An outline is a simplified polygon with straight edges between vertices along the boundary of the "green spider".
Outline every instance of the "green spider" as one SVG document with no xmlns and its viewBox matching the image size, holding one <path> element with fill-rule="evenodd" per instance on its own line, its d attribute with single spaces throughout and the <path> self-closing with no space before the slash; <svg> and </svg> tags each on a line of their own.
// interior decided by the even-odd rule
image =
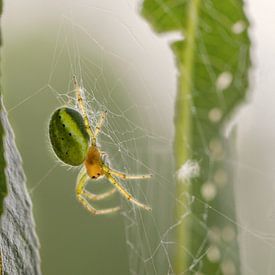
<svg viewBox="0 0 275 275">
<path fill-rule="evenodd" d="M 75 76 L 73 80 L 75 87 L 77 101 L 80 112 L 74 109 L 65 106 L 56 110 L 51 117 L 49 127 L 49 134 L 52 147 L 57 157 L 66 164 L 72 166 L 83 166 L 78 175 L 76 186 L 76 196 L 78 200 L 91 214 L 96 215 L 113 213 L 119 210 L 121 207 L 116 207 L 104 209 L 97 209 L 92 206 L 89 201 L 98 201 L 106 198 L 113 194 L 118 190 L 122 196 L 134 204 L 146 210 L 152 210 L 149 206 L 143 204 L 137 200 L 129 193 L 125 189 L 118 181 L 117 178 L 124 180 L 131 179 L 147 179 L 152 177 L 152 175 L 130 175 L 114 170 L 104 162 L 104 154 L 99 148 L 97 142 L 97 137 L 100 132 L 106 118 L 107 112 L 102 112 L 95 128 L 90 125 L 89 119 L 86 111 L 83 97 L 81 95 L 81 88 L 78 84 Z M 114 186 L 114 188 L 102 194 L 94 194 L 86 190 L 85 187 L 89 179 L 95 180 L 105 176 Z"/>
</svg>

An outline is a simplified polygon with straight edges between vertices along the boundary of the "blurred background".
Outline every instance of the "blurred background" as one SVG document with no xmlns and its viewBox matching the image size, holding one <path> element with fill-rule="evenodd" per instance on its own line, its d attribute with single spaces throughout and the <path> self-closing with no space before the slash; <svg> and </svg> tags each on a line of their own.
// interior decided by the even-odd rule
<svg viewBox="0 0 275 275">
<path fill-rule="evenodd" d="M 138 275 L 139 251 L 146 251 L 149 262 L 164 233 L 173 225 L 174 177 L 172 148 L 174 100 L 177 88 L 176 69 L 173 55 L 169 47 L 169 41 L 173 41 L 178 35 L 158 37 L 139 14 L 139 2 L 127 0 L 76 1 L 28 0 L 22 2 L 5 1 L 2 22 L 3 47 L 2 52 L 2 80 L 5 105 L 16 136 L 16 141 L 24 163 L 28 188 L 31 193 L 37 230 L 41 245 L 42 274 L 128 274 L 133 266 Z M 228 127 L 237 126 L 237 149 L 238 159 L 232 160 L 238 173 L 236 188 L 238 226 L 241 233 L 241 251 L 244 274 L 274 274 L 275 246 L 275 219 L 273 150 L 275 143 L 275 129 L 272 125 L 275 115 L 275 99 L 273 89 L 275 85 L 275 62 L 273 58 L 275 39 L 272 29 L 274 25 L 275 4 L 269 1 L 246 0 L 246 8 L 251 24 L 251 36 L 253 44 L 253 69 L 251 73 L 250 95 L 245 105 L 241 106 L 235 117 Z M 126 187 L 139 199 L 153 206 L 153 215 L 132 208 L 117 196 L 98 207 L 122 203 L 124 210 L 121 214 L 108 217 L 91 217 L 76 201 L 74 191 L 77 169 L 70 169 L 58 164 L 49 146 L 47 126 L 52 112 L 61 105 L 72 104 L 73 91 L 72 74 L 77 74 L 87 91 L 87 105 L 97 111 L 107 109 L 110 113 L 101 138 L 101 145 L 108 154 L 111 162 L 115 168 L 132 173 L 154 173 L 153 181 L 126 183 Z M 96 192 L 109 187 L 105 181 L 101 186 L 94 186 Z M 167 255 L 163 265 L 169 265 L 169 259 Z M 140 232 L 148 238 L 142 239 Z M 156 259 L 154 266 L 160 266 Z"/>
</svg>

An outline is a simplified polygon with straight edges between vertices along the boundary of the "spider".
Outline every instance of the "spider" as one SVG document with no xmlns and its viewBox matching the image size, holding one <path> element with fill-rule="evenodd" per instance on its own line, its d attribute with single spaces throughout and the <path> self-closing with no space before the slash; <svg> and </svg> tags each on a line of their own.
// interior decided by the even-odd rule
<svg viewBox="0 0 275 275">
<path fill-rule="evenodd" d="M 135 199 L 119 182 L 118 178 L 123 180 L 140 179 L 149 179 L 153 175 L 129 175 L 113 169 L 105 162 L 106 154 L 100 150 L 97 142 L 97 138 L 101 130 L 106 118 L 107 112 L 102 112 L 95 128 L 91 126 L 87 113 L 84 99 L 81 94 L 82 90 L 77 81 L 75 75 L 73 79 L 75 88 L 77 104 L 79 111 L 65 106 L 58 109 L 52 114 L 49 125 L 49 134 L 50 140 L 53 150 L 58 158 L 67 165 L 74 166 L 78 166 L 83 165 L 77 177 L 76 190 L 76 198 L 81 203 L 84 208 L 94 215 L 108 214 L 116 212 L 121 209 L 118 207 L 103 209 L 97 209 L 91 205 L 90 201 L 98 201 L 106 198 L 119 191 L 121 195 L 134 204 L 146 210 L 151 210 L 151 208 Z M 114 186 L 111 190 L 98 195 L 90 192 L 85 189 L 86 185 L 90 179 L 95 180 L 102 177 L 106 177 L 109 182 Z"/>
</svg>

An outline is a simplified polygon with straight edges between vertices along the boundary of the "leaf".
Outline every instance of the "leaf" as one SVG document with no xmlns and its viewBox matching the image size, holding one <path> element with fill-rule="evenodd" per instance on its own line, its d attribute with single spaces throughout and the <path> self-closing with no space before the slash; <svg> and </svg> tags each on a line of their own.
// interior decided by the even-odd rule
<svg viewBox="0 0 275 275">
<path fill-rule="evenodd" d="M 6 197 L 7 193 L 7 188 L 5 171 L 6 163 L 4 156 L 4 132 L 2 122 L 0 119 L 0 218 L 3 212 L 3 206 L 4 198 Z M 0 274 L 4 273 L 3 272 L 2 267 L 2 263 L 1 248 L 0 251 Z M 0 113 L 2 113 L 2 104 L 0 104 Z M 0 100 L 2 103 L 1 93 L 0 95 Z"/>
<path fill-rule="evenodd" d="M 144 0 L 142 11 L 143 16 L 150 22 L 155 30 L 160 33 L 178 31 L 183 35 L 184 39 L 174 42 L 172 48 L 175 54 L 179 72 L 178 81 L 178 90 L 175 111 L 175 141 L 174 146 L 176 165 L 176 169 L 180 171 L 186 168 L 184 164 L 191 160 L 200 166 L 200 176 L 191 178 L 178 178 L 177 187 L 177 218 L 180 224 L 177 228 L 177 245 L 175 253 L 174 269 L 176 274 L 199 271 L 205 274 L 214 274 L 227 273 L 229 269 L 235 274 L 240 274 L 240 266 L 235 209 L 232 166 L 228 160 L 232 157 L 232 138 L 225 138 L 224 129 L 232 114 L 245 97 L 248 85 L 248 73 L 250 65 L 250 43 L 247 31 L 249 24 L 244 12 L 243 0 L 222 1 L 218 0 L 180 0 L 176 1 L 166 0 Z"/>
<path fill-rule="evenodd" d="M 7 186 L 6 181 L 5 170 L 6 164 L 4 156 L 4 140 L 3 142 L 4 136 L 4 130 L 1 121 L 0 122 L 0 217 L 3 211 L 3 201 L 7 193 Z M 2 13 L 2 1 L 0 0 L 0 17 Z M 2 112 L 2 104 L 0 104 L 0 112 Z M 2 45 L 1 36 L 0 38 L 0 46 Z M 2 102 L 1 95 L 1 91 L 0 94 L 0 99 Z"/>
<path fill-rule="evenodd" d="M 7 194 L 7 186 L 6 181 L 5 170 L 6 164 L 4 156 L 4 140 L 3 142 L 4 136 L 4 132 L 3 127 L 1 121 L 0 122 L 0 217 L 3 211 L 3 203 L 4 199 Z M 0 114 L 2 111 L 1 105 L 0 105 Z M 1 94 L 0 96 L 0 101 L 1 99 Z"/>
<path fill-rule="evenodd" d="M 39 245 L 36 235 L 34 222 L 32 214 L 32 206 L 30 198 L 26 188 L 26 182 L 22 166 L 22 162 L 14 141 L 14 135 L 7 118 L 6 112 L 2 104 L 1 115 L 1 121 L 4 127 L 5 131 L 4 145 L 7 164 L 6 174 L 8 179 L 8 194 L 4 201 L 4 211 L 1 217 L 0 224 L 0 244 L 3 269 L 3 274 L 10 274 L 14 275 L 19 274 L 26 274 L 30 275 L 35 274 L 41 274 L 40 270 Z"/>
</svg>

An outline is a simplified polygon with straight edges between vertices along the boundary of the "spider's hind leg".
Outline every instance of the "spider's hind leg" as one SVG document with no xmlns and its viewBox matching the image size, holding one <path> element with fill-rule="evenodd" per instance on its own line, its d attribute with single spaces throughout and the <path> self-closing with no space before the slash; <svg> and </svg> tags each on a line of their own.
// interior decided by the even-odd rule
<svg viewBox="0 0 275 275">
<path fill-rule="evenodd" d="M 77 101 L 79 109 L 80 109 L 83 116 L 84 121 L 86 129 L 90 136 L 92 140 L 92 144 L 96 145 L 96 140 L 97 136 L 100 132 L 106 118 L 107 111 L 102 112 L 96 126 L 94 132 L 89 122 L 89 120 L 84 102 L 84 100 L 81 94 L 81 88 L 78 83 L 76 78 L 74 75 L 73 80 L 75 88 Z"/>
<path fill-rule="evenodd" d="M 100 194 L 96 194 L 89 192 L 88 191 L 84 189 L 82 194 L 87 198 L 93 201 L 97 201 L 102 200 L 109 197 L 110 196 L 114 194 L 117 190 L 118 189 L 114 188 L 110 190 Z"/>
<path fill-rule="evenodd" d="M 91 214 L 96 215 L 108 214 L 116 212 L 121 209 L 119 208 L 121 207 L 116 207 L 104 209 L 99 209 L 99 210 L 95 208 L 89 203 L 85 197 L 89 198 L 90 199 L 97 200 L 105 198 L 113 194 L 115 189 L 99 195 L 92 194 L 85 190 L 85 187 L 89 178 L 85 170 L 86 169 L 82 169 L 79 174 L 76 187 L 76 196 L 78 200 L 86 210 L 90 212 Z"/>
<path fill-rule="evenodd" d="M 101 130 L 107 115 L 107 111 L 103 111 L 105 112 L 101 112 L 101 114 L 96 126 L 94 136 L 95 140 L 96 139 L 98 134 L 99 134 Z"/>
<path fill-rule="evenodd" d="M 120 207 L 116 207 L 104 209 L 99 209 L 101 210 L 96 209 L 92 206 L 91 205 L 85 198 L 78 194 L 77 193 L 77 198 L 80 203 L 82 204 L 85 209 L 91 213 L 91 214 L 96 215 L 110 214 L 118 211 L 119 209 L 120 211 Z"/>
<path fill-rule="evenodd" d="M 76 77 L 77 76 L 73 76 L 73 80 L 75 88 L 77 103 L 80 110 L 82 114 L 84 121 L 86 129 L 89 135 L 92 139 L 93 140 L 95 140 L 95 135 L 90 125 L 89 120 L 85 106 L 84 101 L 84 100 L 81 94 L 81 88 L 78 83 Z"/>
</svg>

